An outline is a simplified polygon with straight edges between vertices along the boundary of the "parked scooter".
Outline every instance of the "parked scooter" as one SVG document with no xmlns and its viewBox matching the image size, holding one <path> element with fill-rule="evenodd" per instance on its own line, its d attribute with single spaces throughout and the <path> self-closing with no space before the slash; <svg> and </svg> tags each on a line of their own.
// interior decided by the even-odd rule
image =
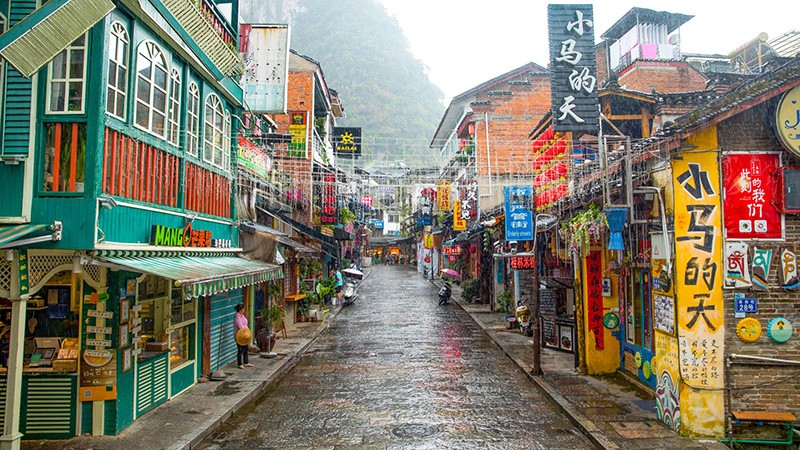
<svg viewBox="0 0 800 450">
<path fill-rule="evenodd" d="M 521 332 L 526 336 L 530 337 L 533 336 L 533 332 L 531 326 L 530 316 L 529 311 L 527 306 L 523 305 L 517 308 L 515 314 L 517 318 Z"/>
<path fill-rule="evenodd" d="M 451 298 L 452 292 L 452 287 L 447 281 L 443 281 L 443 285 L 438 292 L 439 301 L 439 305 L 447 304 Z"/>
<path fill-rule="evenodd" d="M 342 301 L 343 307 L 354 303 L 357 298 L 357 281 L 350 279 L 348 279 L 343 288 L 343 294 Z"/>
</svg>

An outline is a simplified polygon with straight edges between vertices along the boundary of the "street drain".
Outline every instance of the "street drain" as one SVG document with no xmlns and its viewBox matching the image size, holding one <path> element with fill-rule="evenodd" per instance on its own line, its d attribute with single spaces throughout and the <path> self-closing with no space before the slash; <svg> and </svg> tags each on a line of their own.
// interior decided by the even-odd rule
<svg viewBox="0 0 800 450">
<path fill-rule="evenodd" d="M 419 438 L 431 436 L 439 433 L 439 429 L 435 426 L 423 424 L 412 424 L 401 425 L 393 429 L 392 432 L 395 436 L 402 438 Z"/>
<path fill-rule="evenodd" d="M 188 410 L 183 412 L 185 413 L 183 414 L 197 415 L 202 414 L 200 411 L 196 410 Z"/>
</svg>

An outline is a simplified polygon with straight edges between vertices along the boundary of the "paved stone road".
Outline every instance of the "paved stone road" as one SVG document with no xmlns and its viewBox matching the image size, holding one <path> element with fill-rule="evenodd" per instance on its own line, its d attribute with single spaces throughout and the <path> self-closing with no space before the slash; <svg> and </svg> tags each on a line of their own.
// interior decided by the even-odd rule
<svg viewBox="0 0 800 450">
<path fill-rule="evenodd" d="M 507 449 L 585 449 L 593 447 L 479 328 L 458 305 L 437 306 L 435 287 L 409 268 L 394 266 L 376 266 L 360 288 L 358 301 L 342 310 L 302 360 L 261 400 L 230 420 L 199 446 L 204 449 L 263 448 L 349 448 L 404 449 L 408 448 Z"/>
</svg>

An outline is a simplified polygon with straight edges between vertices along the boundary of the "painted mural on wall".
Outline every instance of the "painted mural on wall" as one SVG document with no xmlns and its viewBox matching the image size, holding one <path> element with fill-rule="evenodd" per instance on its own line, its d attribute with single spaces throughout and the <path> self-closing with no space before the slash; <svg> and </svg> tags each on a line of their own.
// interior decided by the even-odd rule
<svg viewBox="0 0 800 450">
<path fill-rule="evenodd" d="M 769 288 L 768 277 L 772 261 L 773 252 L 773 248 L 763 248 L 753 247 L 752 274 L 752 290 L 767 291 Z"/>
<path fill-rule="evenodd" d="M 748 259 L 749 245 L 743 242 L 729 242 L 725 243 L 725 276 L 724 287 L 730 289 L 747 288 L 752 285 L 750 276 Z"/>
<path fill-rule="evenodd" d="M 724 307 L 722 287 L 724 274 L 723 260 L 721 202 L 718 157 L 716 151 L 686 153 L 682 159 L 673 161 L 676 256 L 675 260 L 677 313 L 679 375 L 683 385 L 681 389 L 682 421 L 691 433 L 701 435 L 720 435 L 724 429 L 723 389 L 724 385 Z"/>
<path fill-rule="evenodd" d="M 669 427 L 677 431 L 680 427 L 681 420 L 680 411 L 678 361 L 678 346 L 676 337 L 656 331 L 654 338 L 655 352 L 656 356 L 654 360 L 655 364 L 653 371 L 657 378 L 656 383 L 656 406 L 657 418 Z"/>
</svg>

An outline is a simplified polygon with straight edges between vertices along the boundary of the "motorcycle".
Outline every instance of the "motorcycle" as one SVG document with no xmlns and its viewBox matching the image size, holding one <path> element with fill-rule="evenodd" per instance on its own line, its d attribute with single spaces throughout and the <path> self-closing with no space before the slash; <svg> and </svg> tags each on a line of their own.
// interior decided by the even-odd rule
<svg viewBox="0 0 800 450">
<path fill-rule="evenodd" d="M 529 337 L 533 336 L 533 332 L 531 326 L 530 316 L 529 311 L 527 306 L 523 305 L 517 308 L 515 314 L 519 323 L 520 330 L 524 335 Z"/>
<path fill-rule="evenodd" d="M 348 280 L 345 284 L 343 288 L 342 305 L 346 306 L 354 303 L 357 298 L 357 285 L 356 281 L 352 280 Z"/>
<path fill-rule="evenodd" d="M 439 305 L 447 304 L 451 298 L 452 292 L 452 287 L 447 281 L 443 281 L 443 285 L 438 292 L 439 301 Z"/>
</svg>

